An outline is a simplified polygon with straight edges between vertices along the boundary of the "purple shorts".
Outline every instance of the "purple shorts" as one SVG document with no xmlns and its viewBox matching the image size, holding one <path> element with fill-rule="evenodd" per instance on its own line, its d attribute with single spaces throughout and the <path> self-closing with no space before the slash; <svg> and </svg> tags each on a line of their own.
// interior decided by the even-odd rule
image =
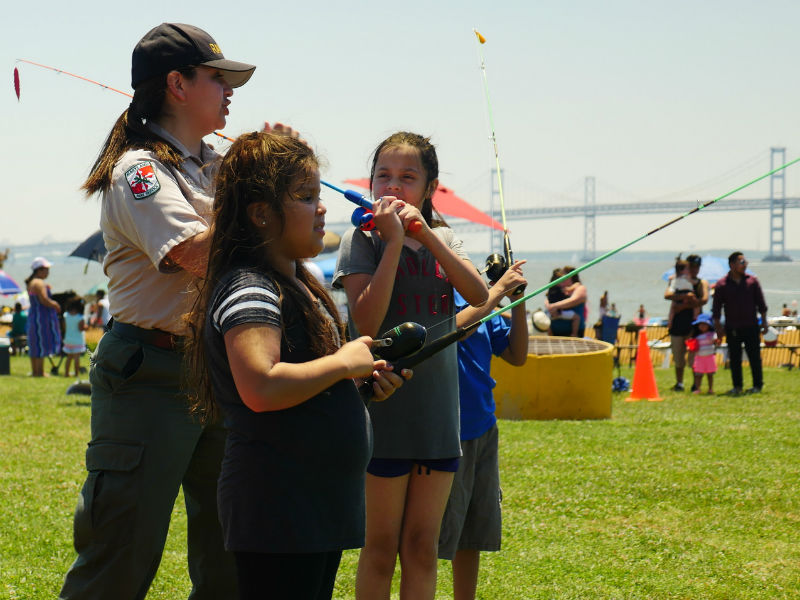
<svg viewBox="0 0 800 600">
<path fill-rule="evenodd" d="M 451 472 L 455 473 L 458 469 L 460 457 L 440 459 L 406 459 L 372 458 L 367 467 L 367 473 L 379 477 L 397 477 L 409 474 L 415 465 L 417 465 L 418 473 L 422 474 L 423 466 L 429 475 L 431 470 L 446 472 Z"/>
</svg>

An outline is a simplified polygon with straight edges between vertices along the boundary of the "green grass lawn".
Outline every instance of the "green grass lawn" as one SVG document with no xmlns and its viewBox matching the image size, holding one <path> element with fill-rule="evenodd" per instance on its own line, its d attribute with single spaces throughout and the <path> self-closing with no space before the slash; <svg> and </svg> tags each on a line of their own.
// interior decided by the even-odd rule
<svg viewBox="0 0 800 600">
<path fill-rule="evenodd" d="M 623 402 L 624 395 L 615 395 L 612 419 L 604 421 L 500 422 L 504 512 L 503 551 L 484 555 L 479 586 L 480 599 L 586 598 L 800 598 L 800 371 L 766 370 L 764 394 L 734 398 L 671 393 L 672 372 L 655 370 L 664 402 Z M 70 380 L 55 377 L 37 381 L 26 376 L 30 369 L 26 358 L 12 358 L 12 375 L 0 377 L 0 599 L 54 599 L 74 555 L 71 541 L 72 514 L 84 477 L 84 452 L 88 439 L 90 408 L 87 396 L 65 395 Z M 179 498 L 162 564 L 148 598 L 171 600 L 187 597 L 189 585 L 185 567 L 185 511 Z M 357 551 L 346 552 L 337 579 L 336 598 L 352 598 Z M 437 599 L 451 597 L 450 563 L 441 562 Z M 729 372 L 718 373 L 716 388 L 729 389 Z"/>
</svg>

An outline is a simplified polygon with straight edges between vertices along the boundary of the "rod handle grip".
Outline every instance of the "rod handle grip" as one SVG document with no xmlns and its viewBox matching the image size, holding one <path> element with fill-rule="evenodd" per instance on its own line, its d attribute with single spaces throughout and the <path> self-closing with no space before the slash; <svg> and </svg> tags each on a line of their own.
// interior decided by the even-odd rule
<svg viewBox="0 0 800 600">
<path fill-rule="evenodd" d="M 363 195 L 353 190 L 345 190 L 344 195 L 346 199 L 369 211 L 373 211 L 373 202 L 371 201 Z M 422 228 L 422 222 L 416 221 L 411 222 L 407 228 L 410 233 L 418 233 Z"/>
</svg>

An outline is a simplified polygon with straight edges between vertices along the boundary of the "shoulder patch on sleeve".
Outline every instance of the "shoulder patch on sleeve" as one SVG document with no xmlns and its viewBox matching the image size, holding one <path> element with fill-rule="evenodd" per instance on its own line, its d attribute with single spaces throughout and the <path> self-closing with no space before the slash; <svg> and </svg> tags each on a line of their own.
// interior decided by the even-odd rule
<svg viewBox="0 0 800 600">
<path fill-rule="evenodd" d="M 161 187 L 156 175 L 155 167 L 153 161 L 144 161 L 136 164 L 125 172 L 125 176 L 134 197 L 137 200 L 145 198 L 154 194 L 159 191 Z"/>
</svg>

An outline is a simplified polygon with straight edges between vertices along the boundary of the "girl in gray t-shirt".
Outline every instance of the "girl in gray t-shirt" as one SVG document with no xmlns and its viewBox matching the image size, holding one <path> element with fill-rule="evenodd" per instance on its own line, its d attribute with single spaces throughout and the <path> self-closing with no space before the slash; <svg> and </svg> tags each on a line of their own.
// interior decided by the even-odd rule
<svg viewBox="0 0 800 600">
<path fill-rule="evenodd" d="M 350 231 L 343 238 L 333 285 L 345 289 L 348 299 L 351 333 L 374 336 L 408 320 L 427 326 L 429 342 L 454 329 L 453 286 L 472 304 L 481 304 L 487 299 L 487 288 L 450 229 L 433 220 L 432 196 L 438 185 L 438 163 L 435 150 L 428 138 L 402 131 L 387 138 L 375 151 L 370 181 L 372 193 L 375 198 L 374 232 Z M 437 546 L 440 526 L 460 452 L 458 424 L 458 387 L 456 349 L 455 344 L 414 368 L 414 377 L 386 402 L 373 402 L 369 408 L 374 430 L 374 456 L 367 469 L 367 520 L 366 543 L 360 557 L 356 586 L 358 595 L 388 594 L 392 576 L 380 566 L 394 562 L 398 552 L 402 563 L 402 586 L 408 596 L 421 599 L 434 597 L 436 576 L 436 553 L 429 550 Z"/>
</svg>

